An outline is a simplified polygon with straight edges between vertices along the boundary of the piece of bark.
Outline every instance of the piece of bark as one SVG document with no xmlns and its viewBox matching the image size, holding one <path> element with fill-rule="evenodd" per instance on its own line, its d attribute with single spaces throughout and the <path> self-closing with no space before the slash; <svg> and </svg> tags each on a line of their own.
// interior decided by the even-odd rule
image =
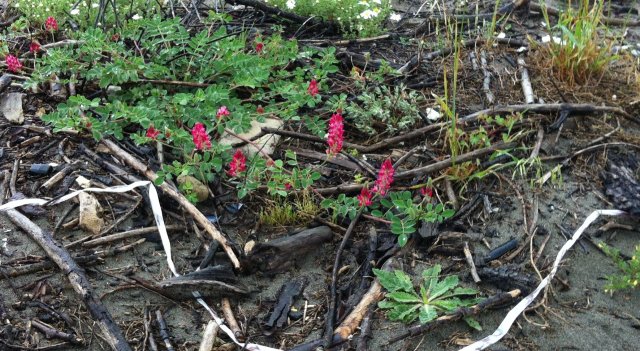
<svg viewBox="0 0 640 351">
<path fill-rule="evenodd" d="M 47 231 L 45 231 L 32 222 L 25 216 L 16 210 L 11 209 L 5 212 L 11 221 L 17 226 L 23 229 L 47 254 L 58 266 L 69 280 L 73 288 L 81 297 L 91 316 L 97 323 L 103 334 L 104 339 L 114 351 L 128 351 L 132 350 L 119 327 L 114 321 L 109 312 L 95 295 L 91 286 L 83 270 L 73 259 L 68 251 L 59 243 L 55 241 Z"/>
<path fill-rule="evenodd" d="M 247 270 L 252 271 L 259 270 L 264 272 L 273 273 L 284 270 L 291 266 L 297 258 L 305 257 L 305 253 L 316 248 L 316 246 L 329 240 L 333 237 L 333 233 L 327 225 L 308 229 L 294 235 L 278 238 L 265 243 L 260 243 L 256 244 L 243 260 L 243 264 Z"/>
</svg>

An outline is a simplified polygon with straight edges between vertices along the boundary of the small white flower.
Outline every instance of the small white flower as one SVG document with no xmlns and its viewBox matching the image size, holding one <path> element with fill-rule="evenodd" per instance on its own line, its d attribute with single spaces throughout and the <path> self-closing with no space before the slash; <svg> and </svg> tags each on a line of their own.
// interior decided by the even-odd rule
<svg viewBox="0 0 640 351">
<path fill-rule="evenodd" d="M 506 37 L 506 34 L 504 32 L 500 32 L 497 36 L 497 38 L 502 39 Z"/>
<path fill-rule="evenodd" d="M 94 3 L 90 6 L 93 8 L 95 8 L 99 7 L 99 4 L 98 3 Z"/>
<path fill-rule="evenodd" d="M 519 47 L 516 51 L 517 53 L 521 53 L 526 51 L 529 49 L 527 48 L 528 47 L 523 46 Z"/>
<path fill-rule="evenodd" d="M 138 14 L 136 14 L 131 18 L 134 20 L 139 20 L 143 18 L 143 17 Z"/>
<path fill-rule="evenodd" d="M 364 11 L 360 14 L 360 16 L 361 18 L 366 19 L 370 19 L 376 16 L 376 15 L 372 10 L 368 9 Z"/>
<path fill-rule="evenodd" d="M 396 13 L 392 13 L 389 18 L 390 18 L 391 21 L 398 22 L 402 19 L 402 17 L 401 15 Z"/>
<path fill-rule="evenodd" d="M 373 0 L 373 2 L 380 5 L 381 4 L 381 0 Z"/>
<path fill-rule="evenodd" d="M 80 12 L 80 10 L 76 8 L 75 8 L 71 10 L 70 13 L 72 15 L 78 15 Z"/>
<path fill-rule="evenodd" d="M 286 4 L 287 8 L 292 9 L 296 6 L 295 0 L 288 0 Z"/>
</svg>

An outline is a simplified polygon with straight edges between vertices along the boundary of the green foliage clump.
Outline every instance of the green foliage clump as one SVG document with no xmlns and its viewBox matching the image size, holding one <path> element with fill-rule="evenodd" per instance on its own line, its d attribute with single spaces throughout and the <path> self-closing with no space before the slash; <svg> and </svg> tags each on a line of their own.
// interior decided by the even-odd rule
<svg viewBox="0 0 640 351">
<path fill-rule="evenodd" d="M 591 7 L 589 0 L 580 0 L 578 11 L 571 8 L 561 13 L 555 26 L 551 27 L 546 8 L 543 12 L 548 27 L 552 28 L 550 41 L 546 49 L 551 61 L 551 67 L 556 76 L 570 85 L 586 83 L 590 78 L 600 78 L 610 63 L 616 60 L 619 56 L 611 54 L 611 43 L 605 44 L 599 33 L 607 30 L 606 26 L 601 23 L 604 0 L 596 0 Z"/>
<path fill-rule="evenodd" d="M 80 45 L 53 48 L 36 60 L 35 68 L 26 87 L 37 87 L 55 76 L 63 83 L 73 82 L 80 89 L 84 89 L 83 95 L 72 96 L 42 119 L 53 125 L 56 131 L 66 129 L 87 130 L 98 140 L 108 135 L 121 139 L 127 135 L 140 144 L 155 141 L 165 144 L 165 153 L 172 153 L 174 161 L 159 170 L 159 181 L 181 175 L 191 175 L 205 182 L 211 181 L 218 175 L 222 175 L 225 165 L 231 158 L 230 146 L 219 142 L 222 135 L 230 133 L 243 133 L 250 129 L 253 122 L 274 116 L 286 121 L 303 119 L 297 114 L 304 107 L 313 107 L 321 101 L 321 94 L 313 95 L 307 91 L 311 80 L 317 80 L 321 91 L 326 85 L 327 75 L 337 71 L 334 49 L 301 51 L 294 40 L 287 40 L 278 35 L 249 39 L 244 31 L 229 31 L 221 24 L 191 34 L 180 22 L 179 18 L 167 20 L 152 18 L 131 22 L 116 38 L 98 29 L 90 29 L 77 35 Z M 309 169 L 298 169 L 294 154 L 286 161 L 294 170 L 284 170 L 285 161 L 268 162 L 259 156 L 247 161 L 246 178 L 237 184 L 241 197 L 265 182 L 271 193 L 286 196 L 285 183 L 297 186 L 308 186 L 320 176 Z M 190 132 L 196 123 L 202 123 L 211 139 L 211 147 L 197 151 Z M 218 116 L 218 110 L 224 106 L 231 115 Z M 160 133 L 151 139 L 146 133 L 151 128 Z M 214 19 L 223 23 L 229 18 L 218 15 Z M 318 116 L 309 118 L 320 124 Z M 86 97 L 93 90 L 95 98 Z M 295 63 L 303 61 L 307 63 L 303 66 Z"/>
<path fill-rule="evenodd" d="M 410 235 L 416 232 L 418 223 L 422 221 L 427 222 L 441 222 L 451 217 L 455 214 L 455 210 L 446 208 L 444 204 L 440 203 L 432 203 L 427 195 L 420 202 L 414 202 L 411 191 L 403 191 L 401 192 L 389 192 L 387 197 L 380 198 L 379 201 L 374 201 L 371 205 L 366 208 L 361 208 L 357 197 L 349 197 L 344 194 L 339 194 L 335 199 L 331 198 L 327 198 L 320 203 L 322 207 L 331 211 L 334 217 L 340 216 L 344 217 L 355 218 L 359 210 L 368 211 L 374 216 L 389 221 L 392 233 L 398 235 L 398 242 L 400 246 L 404 246 L 408 241 Z M 380 196 L 376 194 L 374 200 Z"/>
<path fill-rule="evenodd" d="M 390 88 L 385 85 L 378 85 L 366 90 L 363 86 L 362 92 L 357 98 L 357 102 L 350 102 L 345 108 L 346 116 L 355 123 L 359 130 L 363 131 L 371 135 L 377 134 L 376 125 L 384 127 L 387 132 L 391 134 L 407 130 L 414 126 L 420 120 L 419 111 L 419 106 L 424 100 L 422 96 L 416 91 L 406 89 L 403 85 L 395 86 Z"/>
<path fill-rule="evenodd" d="M 609 256 L 620 270 L 622 274 L 616 274 L 606 277 L 610 281 L 605 286 L 605 291 L 611 293 L 618 290 L 639 288 L 640 276 L 640 244 L 635 246 L 635 251 L 630 259 L 627 260 L 621 257 L 620 251 L 607 245 L 602 241 L 599 246 L 607 256 Z"/>
<path fill-rule="evenodd" d="M 388 19 L 391 13 L 391 4 L 390 0 L 265 0 L 265 3 L 304 16 L 316 16 L 336 23 L 348 34 L 360 37 L 365 37 L 381 34 L 384 22 Z"/>
<path fill-rule="evenodd" d="M 479 294 L 475 289 L 459 287 L 459 277 L 451 274 L 440 281 L 441 266 L 438 264 L 422 272 L 422 280 L 417 291 L 414 287 L 411 278 L 401 270 L 391 272 L 375 269 L 373 270 L 380 283 L 388 292 L 384 300 L 377 305 L 383 309 L 388 310 L 387 317 L 393 321 L 401 321 L 405 323 L 410 323 L 419 318 L 420 324 L 425 324 L 435 319 L 439 316 L 454 311 L 459 308 L 472 306 L 480 302 L 481 298 L 460 298 Z M 481 331 L 481 325 L 471 316 L 467 316 L 463 320 L 471 327 Z"/>
</svg>

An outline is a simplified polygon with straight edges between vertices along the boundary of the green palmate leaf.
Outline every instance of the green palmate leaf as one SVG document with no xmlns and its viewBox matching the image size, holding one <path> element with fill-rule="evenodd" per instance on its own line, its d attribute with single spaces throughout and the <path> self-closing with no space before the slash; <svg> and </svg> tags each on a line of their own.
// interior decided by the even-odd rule
<svg viewBox="0 0 640 351">
<path fill-rule="evenodd" d="M 394 291 L 386 295 L 389 298 L 397 302 L 404 303 L 420 303 L 421 301 L 420 297 L 415 294 L 415 292 Z"/>
<path fill-rule="evenodd" d="M 422 305 L 419 311 L 419 317 L 420 323 L 424 324 L 429 322 L 437 318 L 437 311 L 435 307 L 430 305 Z"/>
</svg>

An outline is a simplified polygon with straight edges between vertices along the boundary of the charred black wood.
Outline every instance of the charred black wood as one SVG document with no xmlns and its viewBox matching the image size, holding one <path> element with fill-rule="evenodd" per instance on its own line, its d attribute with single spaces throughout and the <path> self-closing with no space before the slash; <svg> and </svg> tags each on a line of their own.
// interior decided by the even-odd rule
<svg viewBox="0 0 640 351">
<path fill-rule="evenodd" d="M 259 270 L 270 274 L 285 270 L 295 263 L 296 258 L 304 257 L 305 253 L 316 248 L 318 245 L 328 241 L 333 237 L 333 233 L 327 225 L 309 229 L 293 235 L 275 239 L 265 243 L 259 243 L 244 257 L 242 266 L 246 268 L 250 272 Z"/>
<path fill-rule="evenodd" d="M 478 274 L 483 282 L 491 284 L 504 291 L 516 289 L 520 289 L 523 293 L 528 294 L 538 283 L 537 279 L 533 276 L 529 274 L 520 272 L 520 271 L 515 265 L 506 265 L 495 268 L 485 267 L 478 269 Z"/>
<path fill-rule="evenodd" d="M 158 283 L 157 287 L 164 295 L 169 296 L 177 300 L 194 299 L 192 291 L 198 291 L 202 297 L 213 297 L 247 295 L 249 291 L 237 278 L 230 267 L 218 265 L 189 273 L 178 277 L 173 277 Z"/>
<path fill-rule="evenodd" d="M 265 335 L 271 335 L 275 330 L 283 328 L 287 322 L 290 310 L 296 298 L 301 294 L 305 287 L 307 282 L 305 278 L 301 278 L 285 283 L 280 289 L 277 301 L 267 319 L 262 325 L 262 329 Z"/>
<path fill-rule="evenodd" d="M 208 266 L 212 262 L 219 247 L 219 245 L 217 241 L 212 241 L 208 248 L 204 258 L 202 260 L 199 265 L 199 269 L 203 269 Z"/>
<path fill-rule="evenodd" d="M 478 266 L 483 266 L 490 262 L 499 258 L 518 247 L 518 239 L 512 239 L 492 250 L 485 256 L 478 259 L 475 263 Z"/>
</svg>

